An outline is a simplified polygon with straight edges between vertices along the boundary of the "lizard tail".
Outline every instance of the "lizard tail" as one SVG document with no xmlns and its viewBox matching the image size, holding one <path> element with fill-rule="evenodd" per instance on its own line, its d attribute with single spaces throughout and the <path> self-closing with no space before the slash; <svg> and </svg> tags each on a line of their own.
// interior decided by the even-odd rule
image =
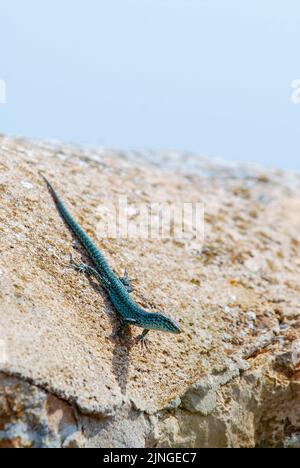
<svg viewBox="0 0 300 468">
<path fill-rule="evenodd" d="M 49 191 L 55 202 L 59 201 L 58 200 L 58 197 L 54 189 L 46 177 L 40 171 L 38 172 L 41 177 L 44 181 Z"/>
<path fill-rule="evenodd" d="M 69 211 L 63 203 L 51 184 L 45 176 L 40 172 L 39 173 L 43 179 L 52 197 L 61 216 L 67 225 L 71 230 L 75 236 L 83 246 L 97 267 L 101 268 L 105 273 L 110 274 L 111 272 L 110 268 L 106 260 L 102 254 L 91 239 L 78 223 L 75 220 Z"/>
</svg>

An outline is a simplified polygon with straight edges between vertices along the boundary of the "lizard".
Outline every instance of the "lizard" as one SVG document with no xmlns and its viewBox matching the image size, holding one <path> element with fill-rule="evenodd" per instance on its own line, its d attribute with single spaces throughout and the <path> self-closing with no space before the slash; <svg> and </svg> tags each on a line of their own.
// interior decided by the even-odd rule
<svg viewBox="0 0 300 468">
<path fill-rule="evenodd" d="M 147 335 L 150 330 L 155 330 L 177 334 L 181 332 L 179 324 L 171 318 L 159 312 L 150 312 L 143 308 L 134 301 L 130 294 L 134 289 L 128 277 L 126 269 L 124 277 L 118 277 L 111 268 L 100 250 L 81 226 L 77 222 L 66 207 L 59 196 L 44 175 L 40 173 L 55 203 L 57 209 L 61 217 L 73 234 L 78 242 L 83 246 L 94 266 L 94 268 L 84 263 L 78 264 L 74 261 L 71 255 L 71 260 L 77 270 L 97 279 L 101 287 L 106 291 L 111 302 L 120 319 L 120 331 L 122 332 L 127 324 L 143 328 L 142 334 L 138 336 L 142 346 L 147 346 Z"/>
</svg>

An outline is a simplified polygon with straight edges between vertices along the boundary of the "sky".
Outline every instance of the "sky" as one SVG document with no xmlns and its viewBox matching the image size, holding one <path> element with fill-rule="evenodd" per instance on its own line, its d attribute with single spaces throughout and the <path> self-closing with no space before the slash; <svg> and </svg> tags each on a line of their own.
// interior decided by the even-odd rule
<svg viewBox="0 0 300 468">
<path fill-rule="evenodd" d="M 156 0 L 28 0 L 2 0 L 0 19 L 0 96 L 5 82 L 5 103 L 0 103 L 0 132 L 40 139 L 57 140 L 110 148 L 127 149 L 180 150 L 232 160 L 256 162 L 267 166 L 298 170 L 300 165 L 300 103 L 293 102 L 293 82 L 300 79 L 300 4 L 299 0 Z"/>
</svg>

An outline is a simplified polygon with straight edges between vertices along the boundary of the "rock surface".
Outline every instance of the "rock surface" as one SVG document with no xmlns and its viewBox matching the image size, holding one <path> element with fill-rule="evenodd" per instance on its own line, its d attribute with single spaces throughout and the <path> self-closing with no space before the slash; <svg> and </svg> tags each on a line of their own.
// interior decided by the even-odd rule
<svg viewBox="0 0 300 468">
<path fill-rule="evenodd" d="M 56 143 L 41 143 L 0 136 L 0 447 L 209 447 L 300 446 L 300 175 L 175 153 L 121 152 L 78 147 Z M 84 255 L 80 249 L 74 250 L 71 235 L 62 222 L 39 175 L 40 170 L 48 177 L 74 215 L 102 249 L 114 270 L 121 276 L 126 266 L 130 276 L 136 278 L 134 298 L 149 310 L 162 310 L 179 322 L 184 332 L 179 335 L 150 332 L 150 349 L 143 353 L 135 338 L 141 332 L 133 327 L 122 339 L 117 335 L 118 321 L 106 295 L 98 292 L 95 283 L 69 267 L 69 255 L 72 250 L 78 260 Z M 203 244 L 192 231 L 182 238 L 104 238 L 99 230 L 99 223 L 103 226 L 103 207 L 118 202 L 120 197 L 128 197 L 128 216 L 134 219 L 137 204 L 203 202 L 205 210 L 205 235 Z"/>
</svg>

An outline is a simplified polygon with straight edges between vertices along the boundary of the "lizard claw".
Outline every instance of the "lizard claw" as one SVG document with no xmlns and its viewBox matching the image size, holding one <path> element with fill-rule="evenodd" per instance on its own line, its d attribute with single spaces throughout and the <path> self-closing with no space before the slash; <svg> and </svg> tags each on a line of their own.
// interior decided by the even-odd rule
<svg viewBox="0 0 300 468">
<path fill-rule="evenodd" d="M 132 293 L 135 289 L 131 282 L 136 280 L 136 278 L 129 278 L 128 272 L 126 267 L 123 275 L 125 276 L 119 277 L 119 279 L 125 287 L 129 293 Z"/>
<path fill-rule="evenodd" d="M 73 253 L 71 251 L 70 253 L 70 264 L 74 266 L 78 266 L 79 265 L 75 262 Z"/>
<path fill-rule="evenodd" d="M 86 265 L 82 263 L 82 264 L 77 263 L 74 259 L 72 252 L 70 252 L 70 263 L 69 267 L 73 268 L 77 271 L 84 273 L 87 273 L 86 266 Z"/>
<path fill-rule="evenodd" d="M 145 350 L 149 351 L 149 340 L 144 334 L 138 336 L 138 340 L 141 345 L 142 350 L 143 349 L 147 349 Z"/>
</svg>

